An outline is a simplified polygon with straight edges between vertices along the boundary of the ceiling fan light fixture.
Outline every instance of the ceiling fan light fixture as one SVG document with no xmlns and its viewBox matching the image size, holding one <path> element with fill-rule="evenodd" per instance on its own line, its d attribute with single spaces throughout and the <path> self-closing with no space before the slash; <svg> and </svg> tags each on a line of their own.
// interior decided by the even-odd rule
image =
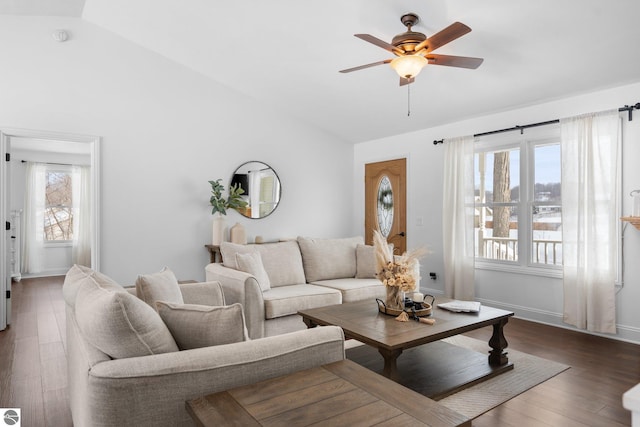
<svg viewBox="0 0 640 427">
<path fill-rule="evenodd" d="M 390 63 L 391 67 L 396 71 L 399 76 L 407 79 L 416 77 L 420 72 L 424 66 L 428 65 L 428 60 L 424 57 L 420 55 L 406 55 L 404 56 L 400 56 L 394 59 Z"/>
</svg>

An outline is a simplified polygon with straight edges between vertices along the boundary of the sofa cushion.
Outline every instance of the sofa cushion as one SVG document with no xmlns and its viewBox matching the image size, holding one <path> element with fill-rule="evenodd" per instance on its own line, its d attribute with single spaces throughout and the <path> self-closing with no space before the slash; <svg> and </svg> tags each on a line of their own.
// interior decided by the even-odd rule
<svg viewBox="0 0 640 427">
<path fill-rule="evenodd" d="M 222 242 L 220 248 L 223 259 L 223 265 L 237 270 L 239 269 L 237 264 L 236 253 L 260 252 L 264 268 L 270 280 L 271 288 L 288 285 L 298 284 L 302 284 L 306 282 L 300 250 L 297 241 L 283 241 L 283 242 L 259 244 L 241 245 L 228 242 Z"/>
<path fill-rule="evenodd" d="M 246 328 L 241 304 L 237 303 L 227 306 L 219 306 L 215 307 L 192 304 L 176 304 L 159 301 L 156 304 L 159 315 L 167 326 L 181 351 L 182 350 L 234 343 L 246 340 L 248 335 Z"/>
<path fill-rule="evenodd" d="M 238 267 L 238 269 L 254 276 L 263 292 L 268 291 L 271 287 L 269 278 L 264 267 L 260 253 L 256 251 L 257 252 L 243 253 L 236 253 L 236 260 Z"/>
<path fill-rule="evenodd" d="M 137 296 L 148 304 L 156 310 L 155 301 L 163 301 L 181 304 L 184 302 L 177 279 L 172 271 L 165 266 L 161 271 L 156 273 L 143 275 L 138 275 L 135 285 Z"/>
<path fill-rule="evenodd" d="M 353 278 L 356 274 L 356 248 L 358 244 L 364 244 L 363 237 L 357 237 L 334 239 L 319 239 L 302 237 L 298 237 L 298 242 L 302 256 L 304 271 L 307 282 L 311 282 L 348 277 Z"/>
<path fill-rule="evenodd" d="M 101 284 L 94 275 L 84 277 L 77 293 L 75 310 L 78 327 L 87 341 L 113 359 L 133 357 L 178 351 L 177 346 L 169 331 L 156 311 L 140 299 L 130 294 L 121 287 L 109 283 Z"/>
<path fill-rule="evenodd" d="M 385 299 L 386 295 L 386 290 L 381 281 L 376 278 L 370 279 L 345 278 L 343 279 L 337 279 L 313 282 L 312 284 L 338 290 L 342 293 L 342 302 L 344 303 L 365 300 L 369 300 L 373 301 L 377 298 Z"/>
<path fill-rule="evenodd" d="M 304 284 L 300 285 L 292 285 L 273 288 L 268 292 L 264 294 L 265 318 L 270 319 L 295 314 L 300 310 L 338 304 L 342 303 L 342 294 L 337 290 L 326 287 Z"/>
</svg>

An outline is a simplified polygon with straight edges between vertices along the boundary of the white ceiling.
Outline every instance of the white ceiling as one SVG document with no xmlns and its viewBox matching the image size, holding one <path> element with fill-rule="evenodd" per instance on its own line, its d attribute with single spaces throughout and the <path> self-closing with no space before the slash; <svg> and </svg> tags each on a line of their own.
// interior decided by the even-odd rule
<svg viewBox="0 0 640 427">
<path fill-rule="evenodd" d="M 56 16 L 64 16 L 79 17 L 81 16 L 85 0 L 0 0 L 0 14 L 25 15 Z"/>
<path fill-rule="evenodd" d="M 375 139 L 568 96 L 640 81 L 640 24 L 640 2 L 636 0 L 511 0 L 384 0 L 327 0 L 317 1 L 281 0 L 249 0 L 223 1 L 197 0 L 0 0 L 0 13 L 37 8 L 17 5 L 39 5 L 45 14 L 53 14 L 54 3 L 75 10 L 84 3 L 83 18 L 202 73 L 223 84 L 256 99 L 270 108 L 279 109 L 353 143 Z M 405 29 L 398 18 L 406 12 L 416 12 L 422 20 L 414 29 L 429 36 L 458 20 L 472 27 L 472 32 L 439 49 L 435 53 L 483 57 L 485 62 L 476 70 L 437 66 L 427 66 L 411 86 L 411 115 L 407 116 L 408 98 L 407 87 L 398 87 L 398 76 L 386 65 L 341 75 L 338 70 L 390 58 L 389 52 L 354 37 L 353 33 L 368 33 L 387 41 Z"/>
</svg>

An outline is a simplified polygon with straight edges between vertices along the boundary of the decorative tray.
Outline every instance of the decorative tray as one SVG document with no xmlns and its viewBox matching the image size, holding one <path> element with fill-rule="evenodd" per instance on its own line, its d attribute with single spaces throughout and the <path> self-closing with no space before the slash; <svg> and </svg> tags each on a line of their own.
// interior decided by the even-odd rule
<svg viewBox="0 0 640 427">
<path fill-rule="evenodd" d="M 400 315 L 404 311 L 412 315 L 419 317 L 428 316 L 432 314 L 432 308 L 436 298 L 431 295 L 425 295 L 425 299 L 428 297 L 432 298 L 430 303 L 424 301 L 421 303 L 415 302 L 408 298 L 405 298 L 404 303 L 404 310 L 388 307 L 386 305 L 381 299 L 376 298 L 379 312 L 389 315 L 396 316 Z"/>
</svg>

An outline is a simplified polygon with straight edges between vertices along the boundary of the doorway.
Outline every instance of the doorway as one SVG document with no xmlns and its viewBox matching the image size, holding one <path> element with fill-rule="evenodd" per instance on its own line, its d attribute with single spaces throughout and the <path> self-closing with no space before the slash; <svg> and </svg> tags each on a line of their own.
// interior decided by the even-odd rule
<svg viewBox="0 0 640 427">
<path fill-rule="evenodd" d="M 84 162 L 88 168 L 89 212 L 90 229 L 88 243 L 90 250 L 90 265 L 94 270 L 99 270 L 99 240 L 100 232 L 99 211 L 100 189 L 99 156 L 99 137 L 51 132 L 19 129 L 0 129 L 0 154 L 5 161 L 0 162 L 0 185 L 1 189 L 0 202 L 0 212 L 5 222 L 5 235 L 0 241 L 0 314 L 0 331 L 11 323 L 11 292 L 12 280 L 20 280 L 20 275 L 16 273 L 16 263 L 19 263 L 19 255 L 20 247 L 16 243 L 21 233 L 17 228 L 23 225 L 20 216 L 20 202 L 15 200 L 18 182 L 12 182 L 17 163 L 21 160 L 37 162 L 79 163 Z"/>
<path fill-rule="evenodd" d="M 406 250 L 406 158 L 365 164 L 365 240 L 367 244 L 372 244 L 374 229 L 379 231 L 394 247 L 394 254 L 399 255 L 403 254 Z"/>
</svg>

